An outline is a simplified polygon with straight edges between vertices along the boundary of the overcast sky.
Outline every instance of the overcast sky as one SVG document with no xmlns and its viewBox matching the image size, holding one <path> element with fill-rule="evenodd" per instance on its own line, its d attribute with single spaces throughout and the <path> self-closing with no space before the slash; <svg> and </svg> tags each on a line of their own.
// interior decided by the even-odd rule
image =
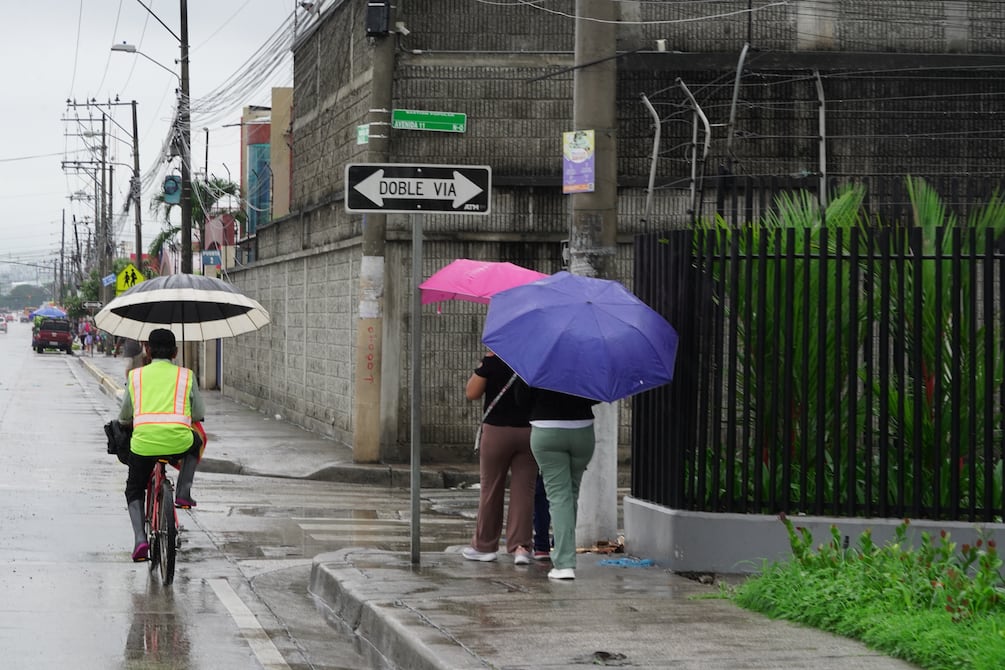
<svg viewBox="0 0 1005 670">
<path fill-rule="evenodd" d="M 94 219 L 94 201 L 69 197 L 73 194 L 92 196 L 95 190 L 93 177 L 62 169 L 63 161 L 91 161 L 99 158 L 84 143 L 101 143 L 85 136 L 101 129 L 101 113 L 92 108 L 67 106 L 67 101 L 137 101 L 141 174 L 148 173 L 167 137 L 176 99 L 177 77 L 166 69 L 178 71 L 179 43 L 171 33 L 180 34 L 180 0 L 53 0 L 44 3 L 3 0 L 0 10 L 0 45 L 5 66 L 0 122 L 4 139 L 0 153 L 0 273 L 10 267 L 1 261 L 48 264 L 58 256 L 65 211 L 67 240 L 72 239 L 72 222 Z M 192 123 L 192 168 L 202 173 L 206 156 L 206 126 L 209 130 L 209 173 L 239 182 L 240 128 L 222 126 L 239 123 L 242 106 L 269 105 L 271 86 L 292 86 L 292 56 L 287 48 L 293 32 L 295 0 L 189 0 L 188 5 Z M 122 215 L 132 164 L 132 115 L 130 106 L 101 107 L 115 119 L 108 123 L 108 159 L 114 163 L 113 198 L 119 240 L 134 240 L 134 214 Z M 149 199 L 159 186 L 152 182 L 143 195 L 143 246 L 162 229 L 161 216 L 149 209 Z M 130 43 L 160 66 L 140 55 L 110 52 L 113 43 Z M 248 63 L 257 59 L 256 76 L 233 79 Z M 285 37 L 285 49 L 262 49 Z M 296 12 L 300 30 L 307 19 L 302 9 Z M 179 160 L 173 160 L 169 172 L 178 174 Z M 167 29 L 143 7 L 148 6 Z"/>
</svg>

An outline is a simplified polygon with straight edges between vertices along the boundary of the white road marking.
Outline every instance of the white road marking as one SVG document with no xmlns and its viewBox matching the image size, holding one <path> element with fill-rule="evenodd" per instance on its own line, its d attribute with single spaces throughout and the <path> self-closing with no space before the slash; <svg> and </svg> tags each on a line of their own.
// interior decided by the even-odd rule
<svg viewBox="0 0 1005 670">
<path fill-rule="evenodd" d="M 207 581 L 239 627 L 242 635 L 265 670 L 290 670 L 290 666 L 286 662 L 254 615 L 225 579 L 212 579 Z"/>
</svg>

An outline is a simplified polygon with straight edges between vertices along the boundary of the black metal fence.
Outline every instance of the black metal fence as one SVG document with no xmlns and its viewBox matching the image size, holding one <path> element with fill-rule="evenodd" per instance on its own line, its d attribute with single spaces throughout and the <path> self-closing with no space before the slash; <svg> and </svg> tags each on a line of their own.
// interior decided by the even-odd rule
<svg viewBox="0 0 1005 670">
<path fill-rule="evenodd" d="M 1003 514 L 1005 437 L 1005 249 L 993 230 L 896 228 L 815 230 L 746 228 L 726 230 L 677 230 L 640 236 L 635 245 L 635 292 L 676 326 L 680 339 L 674 383 L 633 399 L 632 494 L 638 498 L 677 509 L 747 513 L 803 513 L 840 516 L 903 517 L 956 520 L 1000 520 Z"/>
</svg>

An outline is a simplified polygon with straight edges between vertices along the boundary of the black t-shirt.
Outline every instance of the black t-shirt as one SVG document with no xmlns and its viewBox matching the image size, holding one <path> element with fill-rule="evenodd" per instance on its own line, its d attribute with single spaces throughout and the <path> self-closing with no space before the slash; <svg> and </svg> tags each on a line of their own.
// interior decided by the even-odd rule
<svg viewBox="0 0 1005 670">
<path fill-rule="evenodd" d="M 595 419 L 591 408 L 600 401 L 538 388 L 531 388 L 529 394 L 529 402 L 525 400 L 530 406 L 530 420 L 578 420 Z"/>
<path fill-rule="evenodd" d="M 514 427 L 529 427 L 529 408 L 517 402 L 516 386 L 524 383 L 518 378 L 498 401 L 484 422 L 490 425 Z M 483 398 L 483 413 L 493 401 L 514 374 L 510 367 L 497 356 L 490 356 L 486 355 L 474 372 L 479 376 L 486 379 L 486 389 Z"/>
</svg>

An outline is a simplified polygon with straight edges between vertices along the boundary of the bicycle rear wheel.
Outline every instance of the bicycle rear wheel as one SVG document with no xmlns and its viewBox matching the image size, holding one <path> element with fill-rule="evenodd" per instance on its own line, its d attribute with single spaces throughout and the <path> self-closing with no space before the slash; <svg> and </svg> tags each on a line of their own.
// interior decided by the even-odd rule
<svg viewBox="0 0 1005 670">
<path fill-rule="evenodd" d="M 146 511 L 145 518 L 145 527 L 149 546 L 148 553 L 148 564 L 150 572 L 153 573 L 157 570 L 159 562 L 159 532 L 157 526 L 157 512 L 158 508 L 155 493 L 156 490 L 152 478 L 147 490 L 145 500 Z"/>
<path fill-rule="evenodd" d="M 170 481 L 165 478 L 162 485 L 157 514 L 158 514 L 157 561 L 163 585 L 172 585 L 175 569 L 177 542 L 177 529 L 174 508 L 173 490 Z"/>
</svg>

